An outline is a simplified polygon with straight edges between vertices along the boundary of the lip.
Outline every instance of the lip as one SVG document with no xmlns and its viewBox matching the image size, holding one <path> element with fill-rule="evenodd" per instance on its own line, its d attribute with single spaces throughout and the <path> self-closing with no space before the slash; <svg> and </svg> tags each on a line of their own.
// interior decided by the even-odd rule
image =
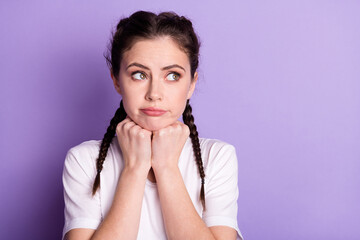
<svg viewBox="0 0 360 240">
<path fill-rule="evenodd" d="M 158 108 L 150 107 L 148 108 L 140 109 L 142 112 L 149 116 L 160 116 L 166 113 L 168 111 Z"/>
</svg>

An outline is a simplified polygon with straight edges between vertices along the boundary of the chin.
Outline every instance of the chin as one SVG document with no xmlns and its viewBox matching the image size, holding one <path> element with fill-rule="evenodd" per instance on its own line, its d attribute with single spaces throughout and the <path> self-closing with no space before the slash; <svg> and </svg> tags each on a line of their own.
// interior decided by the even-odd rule
<svg viewBox="0 0 360 240">
<path fill-rule="evenodd" d="M 146 124 L 142 125 L 140 124 L 138 125 L 145 129 L 149 131 L 155 131 L 159 130 L 168 126 L 169 125 L 153 124 Z"/>
<path fill-rule="evenodd" d="M 156 131 L 166 127 L 174 123 L 176 121 L 172 122 L 162 121 L 159 119 L 153 119 L 149 121 L 135 121 L 139 126 L 149 131 Z"/>
</svg>

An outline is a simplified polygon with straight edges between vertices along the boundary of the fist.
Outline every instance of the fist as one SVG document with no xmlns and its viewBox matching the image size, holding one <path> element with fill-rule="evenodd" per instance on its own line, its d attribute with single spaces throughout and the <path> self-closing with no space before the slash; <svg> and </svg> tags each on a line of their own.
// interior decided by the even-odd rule
<svg viewBox="0 0 360 240">
<path fill-rule="evenodd" d="M 124 168 L 136 169 L 140 168 L 148 171 L 151 166 L 151 138 L 152 132 L 149 131 L 142 128 L 134 122 L 128 117 L 117 125 L 116 130 L 117 137 L 122 153 L 124 161 Z"/>
<path fill-rule="evenodd" d="M 169 168 L 174 168 L 178 167 L 178 161 L 184 145 L 189 136 L 190 132 L 188 126 L 179 121 L 167 127 L 153 132 L 152 143 L 152 166 L 155 171 L 160 169 Z"/>
</svg>

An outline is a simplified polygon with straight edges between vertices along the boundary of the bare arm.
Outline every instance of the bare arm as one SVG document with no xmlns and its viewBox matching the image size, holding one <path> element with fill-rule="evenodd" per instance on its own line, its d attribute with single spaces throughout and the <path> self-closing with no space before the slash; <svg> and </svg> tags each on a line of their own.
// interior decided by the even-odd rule
<svg viewBox="0 0 360 240">
<path fill-rule="evenodd" d="M 108 240 L 115 239 L 137 239 L 141 210 L 146 180 L 150 168 L 151 150 L 151 132 L 142 129 L 130 120 L 126 119 L 118 125 L 117 130 L 120 146 L 122 150 L 124 161 L 124 168 L 119 179 L 112 205 L 107 215 L 96 231 L 89 229 L 73 229 L 66 235 L 69 240 L 90 240 L 104 239 Z"/>
<path fill-rule="evenodd" d="M 168 239 L 216 239 L 236 239 L 236 230 L 229 227 L 219 226 L 208 228 L 197 212 L 193 204 L 183 181 L 182 176 L 178 167 L 178 160 L 183 146 L 189 134 L 187 126 L 181 123 L 179 123 L 153 134 L 152 151 L 153 156 L 152 163 L 157 182 L 158 190 L 165 227 Z"/>
<path fill-rule="evenodd" d="M 142 202 L 147 174 L 147 172 L 137 172 L 133 170 L 124 169 L 120 177 L 113 203 L 108 214 L 92 238 L 93 240 L 100 239 L 136 239 L 138 231 L 141 209 Z"/>
<path fill-rule="evenodd" d="M 179 169 L 168 169 L 155 172 L 163 216 L 168 239 L 215 239 L 209 228 L 204 223 L 196 211 L 194 207 L 183 182 Z"/>
<path fill-rule="evenodd" d="M 157 181 L 162 211 L 168 238 L 173 239 L 224 239 L 228 240 L 232 239 L 236 239 L 237 234 L 235 230 L 229 227 L 223 226 L 219 226 L 208 228 L 198 214 L 192 203 L 190 196 L 189 196 L 181 176 L 179 169 L 171 169 L 164 171 L 155 173 Z"/>
</svg>

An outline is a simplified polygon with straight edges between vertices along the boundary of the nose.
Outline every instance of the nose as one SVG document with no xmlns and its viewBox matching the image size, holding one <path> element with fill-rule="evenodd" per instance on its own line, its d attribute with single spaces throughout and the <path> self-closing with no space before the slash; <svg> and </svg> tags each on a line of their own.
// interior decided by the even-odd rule
<svg viewBox="0 0 360 240">
<path fill-rule="evenodd" d="M 160 81 L 154 80 L 150 80 L 149 83 L 148 89 L 145 98 L 149 101 L 155 101 L 162 100 L 163 96 L 162 91 L 162 87 Z"/>
</svg>

